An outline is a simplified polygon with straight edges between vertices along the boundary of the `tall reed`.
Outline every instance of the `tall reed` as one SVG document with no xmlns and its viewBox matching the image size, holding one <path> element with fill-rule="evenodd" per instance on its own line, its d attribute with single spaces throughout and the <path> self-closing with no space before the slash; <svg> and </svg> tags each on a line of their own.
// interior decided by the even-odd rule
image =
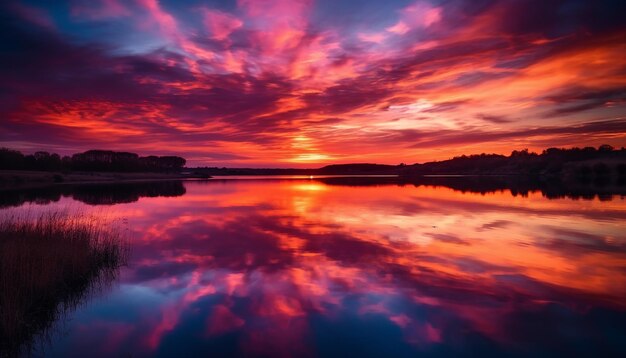
<svg viewBox="0 0 626 358">
<path fill-rule="evenodd" d="M 100 289 L 114 280 L 120 267 L 126 264 L 129 254 L 130 246 L 128 238 L 119 227 L 106 220 L 94 216 L 78 215 L 71 215 L 61 212 L 48 212 L 34 218 L 26 216 L 13 216 L 0 219 L 0 355 L 18 355 L 36 336 L 45 334 L 51 326 L 68 312 L 76 308 L 96 289 Z"/>
</svg>

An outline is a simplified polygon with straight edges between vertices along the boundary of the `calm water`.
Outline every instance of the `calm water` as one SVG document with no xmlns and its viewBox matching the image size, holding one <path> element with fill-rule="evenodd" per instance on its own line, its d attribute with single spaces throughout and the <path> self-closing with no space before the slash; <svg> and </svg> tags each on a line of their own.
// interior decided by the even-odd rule
<svg viewBox="0 0 626 358">
<path fill-rule="evenodd" d="M 99 213 L 123 221 L 132 235 L 133 253 L 128 267 L 123 268 L 114 286 L 83 304 L 62 323 L 45 351 L 47 356 L 188 356 L 192 355 L 307 356 L 617 356 L 626 354 L 626 200 L 621 196 L 574 200 L 567 196 L 552 200 L 537 192 L 514 196 L 510 190 L 479 193 L 442 186 L 398 185 L 382 179 L 374 182 L 305 180 L 224 180 L 107 186 L 65 187 L 5 195 L 2 215 L 24 210 L 37 211 L 57 208 Z"/>
</svg>

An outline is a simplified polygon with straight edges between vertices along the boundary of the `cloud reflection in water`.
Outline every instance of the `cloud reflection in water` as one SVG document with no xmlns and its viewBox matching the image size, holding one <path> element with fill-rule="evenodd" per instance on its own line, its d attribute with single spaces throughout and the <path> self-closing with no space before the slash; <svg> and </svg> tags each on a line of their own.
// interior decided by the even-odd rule
<svg viewBox="0 0 626 358">
<path fill-rule="evenodd" d="M 626 217 L 626 203 L 622 197 L 611 201 L 558 199 L 549 200 L 534 192 L 523 198 L 506 192 L 479 194 L 458 192 L 444 187 L 382 186 L 366 187 L 335 186 L 313 181 L 246 181 L 185 183 L 186 194 L 177 198 L 145 197 L 135 202 L 111 206 L 112 215 L 127 217 L 135 236 L 131 265 L 122 275 L 119 289 L 78 311 L 67 336 L 52 345 L 51 355 L 97 351 L 104 355 L 125 353 L 164 356 L 209 352 L 222 354 L 292 356 L 359 355 L 371 356 L 458 355 L 615 354 L 625 352 L 626 240 L 623 221 Z M 76 207 L 95 210 L 84 203 L 74 202 Z"/>
</svg>

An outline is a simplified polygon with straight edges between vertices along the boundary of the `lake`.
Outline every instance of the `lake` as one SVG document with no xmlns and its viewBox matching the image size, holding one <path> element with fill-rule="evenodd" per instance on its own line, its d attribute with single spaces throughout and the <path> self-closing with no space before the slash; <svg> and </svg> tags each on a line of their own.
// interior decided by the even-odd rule
<svg viewBox="0 0 626 358">
<path fill-rule="evenodd" d="M 128 266 L 123 267 L 112 284 L 86 300 L 57 324 L 46 342 L 35 348 L 35 355 L 58 356 L 295 356 L 379 357 L 450 356 L 626 356 L 626 197 L 604 193 L 530 189 L 456 181 L 408 183 L 391 178 L 259 178 L 197 181 L 61 186 L 3 193 L 1 215 L 52 210 L 99 214 L 121 225 L 131 239 L 132 251 Z"/>
</svg>

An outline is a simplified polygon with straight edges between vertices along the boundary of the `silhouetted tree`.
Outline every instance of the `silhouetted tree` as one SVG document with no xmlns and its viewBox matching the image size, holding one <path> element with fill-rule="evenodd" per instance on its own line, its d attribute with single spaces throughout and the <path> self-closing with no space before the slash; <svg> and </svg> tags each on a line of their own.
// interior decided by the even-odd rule
<svg viewBox="0 0 626 358">
<path fill-rule="evenodd" d="M 10 170 L 11 169 L 15 170 L 20 169 L 24 169 L 25 164 L 24 161 L 24 156 L 20 151 L 13 150 L 6 148 L 0 148 L 0 169 Z"/>
<path fill-rule="evenodd" d="M 612 146 L 607 144 L 602 144 L 598 149 L 599 152 L 610 152 L 614 150 L 614 146 L 613 148 Z"/>
<path fill-rule="evenodd" d="M 43 151 L 39 151 L 31 155 L 24 155 L 18 151 L 0 147 L 0 169 L 53 171 L 66 170 L 96 171 L 129 172 L 145 171 L 166 172 L 178 171 L 183 168 L 186 162 L 184 158 L 176 156 L 158 156 L 140 157 L 136 153 L 96 150 L 92 150 L 61 158 L 58 154 Z"/>
<path fill-rule="evenodd" d="M 526 149 L 519 151 L 513 151 L 509 157 L 494 154 L 466 155 L 459 156 L 450 160 L 413 165 L 402 169 L 402 174 L 520 174 L 543 175 L 571 175 L 582 178 L 605 177 L 613 173 L 619 173 L 618 165 L 626 160 L 626 151 L 616 151 L 611 145 L 601 145 L 598 149 L 591 147 L 580 148 L 576 147 L 568 149 L 552 147 L 544 150 L 541 154 L 531 153 Z"/>
</svg>

